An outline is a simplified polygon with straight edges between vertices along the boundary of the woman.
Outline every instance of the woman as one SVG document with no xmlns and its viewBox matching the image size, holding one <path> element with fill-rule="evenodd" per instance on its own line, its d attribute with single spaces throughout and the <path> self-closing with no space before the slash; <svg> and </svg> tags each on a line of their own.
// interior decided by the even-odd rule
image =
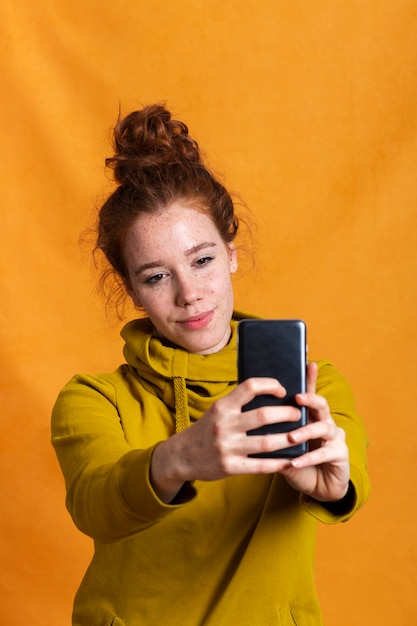
<svg viewBox="0 0 417 626">
<path fill-rule="evenodd" d="M 308 407 L 309 424 L 290 433 L 247 437 L 247 431 L 265 424 L 300 419 L 297 407 L 271 407 L 242 412 L 242 407 L 259 394 L 286 395 L 279 381 L 265 378 L 251 379 L 237 386 L 236 331 L 238 320 L 247 316 L 234 311 L 231 276 L 238 268 L 234 240 L 239 226 L 231 196 L 203 164 L 198 146 L 182 122 L 175 121 L 163 106 L 153 105 L 129 115 L 114 128 L 115 154 L 107 163 L 113 167 L 118 186 L 100 210 L 97 243 L 126 292 L 147 317 L 129 322 L 123 330 L 125 364 L 111 374 L 75 376 L 60 393 L 52 414 L 52 440 L 66 481 L 67 505 L 77 527 L 95 540 L 95 554 L 75 597 L 73 625 L 144 625 L 219 626 L 264 624 L 322 624 L 315 588 L 313 570 L 317 519 L 328 524 L 346 520 L 366 501 L 368 490 L 365 450 L 367 441 L 362 422 L 356 414 L 349 386 L 327 361 L 308 365 L 308 392 L 297 396 L 298 405 Z M 254 453 L 280 449 L 310 440 L 310 452 L 293 460 L 248 457 Z"/>
</svg>

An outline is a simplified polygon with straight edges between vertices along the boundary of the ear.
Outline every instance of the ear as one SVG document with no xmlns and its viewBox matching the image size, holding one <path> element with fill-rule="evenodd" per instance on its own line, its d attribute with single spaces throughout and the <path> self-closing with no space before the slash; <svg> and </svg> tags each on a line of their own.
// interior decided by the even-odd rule
<svg viewBox="0 0 417 626">
<path fill-rule="evenodd" d="M 230 273 L 234 273 L 237 271 L 238 267 L 237 252 L 236 247 L 234 243 L 229 243 L 227 245 L 229 256 Z"/>
<path fill-rule="evenodd" d="M 136 308 L 137 307 L 141 309 L 142 305 L 136 293 L 131 286 L 129 282 L 129 284 L 125 282 L 125 288 L 127 293 L 131 298 Z"/>
</svg>

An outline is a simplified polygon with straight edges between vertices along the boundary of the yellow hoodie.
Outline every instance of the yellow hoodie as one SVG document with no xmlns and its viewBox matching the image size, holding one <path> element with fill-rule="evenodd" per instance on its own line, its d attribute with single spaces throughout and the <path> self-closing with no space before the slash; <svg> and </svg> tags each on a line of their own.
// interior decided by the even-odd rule
<svg viewBox="0 0 417 626">
<path fill-rule="evenodd" d="M 214 482 L 196 482 L 185 487 L 180 504 L 164 504 L 154 492 L 149 480 L 149 469 L 153 449 L 160 442 L 199 418 L 215 400 L 230 392 L 237 384 L 236 330 L 238 318 L 246 317 L 237 313 L 232 321 L 232 340 L 221 352 L 204 356 L 193 354 L 177 347 L 166 347 L 155 335 L 149 320 L 134 320 L 123 329 L 125 363 L 113 373 L 94 376 L 76 375 L 62 390 L 53 409 L 52 420 L 52 439 L 66 482 L 68 509 L 77 527 L 94 539 L 94 556 L 75 598 L 73 624 L 77 626 L 188 626 L 321 625 L 322 621 L 314 585 L 314 566 L 316 519 L 329 523 L 347 520 L 365 501 L 369 491 L 365 452 L 367 440 L 361 419 L 357 416 L 349 386 L 328 362 L 319 362 L 318 392 L 327 398 L 334 419 L 346 432 L 351 461 L 352 507 L 341 514 L 303 496 L 291 489 L 280 475 L 232 477 Z"/>
</svg>

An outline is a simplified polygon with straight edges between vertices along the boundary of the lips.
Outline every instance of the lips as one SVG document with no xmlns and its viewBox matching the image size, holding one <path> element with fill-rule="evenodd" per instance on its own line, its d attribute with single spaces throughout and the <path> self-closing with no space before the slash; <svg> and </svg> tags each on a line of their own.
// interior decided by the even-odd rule
<svg viewBox="0 0 417 626">
<path fill-rule="evenodd" d="M 183 326 L 191 330 L 196 330 L 201 329 L 207 326 L 211 321 L 215 311 L 207 311 L 200 314 L 195 315 L 188 318 L 179 322 Z"/>
</svg>

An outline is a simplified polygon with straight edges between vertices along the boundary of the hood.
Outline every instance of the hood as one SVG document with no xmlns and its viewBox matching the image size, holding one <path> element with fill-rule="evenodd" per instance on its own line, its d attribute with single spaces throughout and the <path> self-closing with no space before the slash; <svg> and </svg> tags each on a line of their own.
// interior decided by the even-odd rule
<svg viewBox="0 0 417 626">
<path fill-rule="evenodd" d="M 235 312 L 231 321 L 232 334 L 228 345 L 219 352 L 207 355 L 194 354 L 180 347 L 164 345 L 156 334 L 154 327 L 148 318 L 137 319 L 130 322 L 122 329 L 121 336 L 125 340 L 124 355 L 129 366 L 134 369 L 145 389 L 160 398 L 172 411 L 175 416 L 177 432 L 183 430 L 190 424 L 190 420 L 196 420 L 218 399 L 230 392 L 237 385 L 237 329 L 238 321 L 251 316 Z"/>
</svg>

